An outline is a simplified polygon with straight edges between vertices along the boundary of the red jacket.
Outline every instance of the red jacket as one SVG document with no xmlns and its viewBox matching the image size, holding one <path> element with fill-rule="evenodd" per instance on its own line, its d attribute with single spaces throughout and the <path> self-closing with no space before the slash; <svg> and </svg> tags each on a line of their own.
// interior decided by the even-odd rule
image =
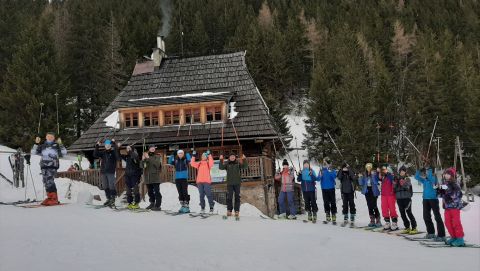
<svg viewBox="0 0 480 271">
<path fill-rule="evenodd" d="M 388 173 L 386 175 L 378 177 L 382 184 L 381 185 L 381 195 L 384 196 L 395 196 L 393 181 L 394 181 L 394 177 L 392 174 Z"/>
<path fill-rule="evenodd" d="M 209 155 L 207 161 L 201 161 L 197 162 L 195 161 L 195 157 L 193 157 L 190 163 L 191 166 L 197 169 L 197 174 L 196 183 L 206 183 L 211 184 L 212 181 L 210 171 L 211 169 L 214 165 L 214 161 L 211 155 Z"/>
</svg>

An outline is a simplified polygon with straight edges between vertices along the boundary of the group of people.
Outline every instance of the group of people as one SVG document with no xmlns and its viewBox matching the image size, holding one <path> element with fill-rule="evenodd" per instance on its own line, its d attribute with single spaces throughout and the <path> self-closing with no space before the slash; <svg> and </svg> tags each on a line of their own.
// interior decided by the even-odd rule
<svg viewBox="0 0 480 271">
<path fill-rule="evenodd" d="M 348 164 L 344 163 L 338 171 L 332 167 L 332 163 L 329 159 L 325 159 L 319 173 L 312 169 L 309 160 L 304 160 L 302 169 L 296 173 L 294 168 L 289 166 L 289 162 L 285 159 L 282 164 L 282 168 L 276 173 L 275 180 L 280 182 L 280 190 L 278 198 L 279 212 L 279 218 L 296 219 L 296 207 L 294 201 L 294 187 L 296 182 L 300 184 L 307 214 L 310 221 L 316 221 L 318 209 L 316 201 L 316 182 L 320 182 L 322 193 L 325 215 L 325 223 L 336 222 L 337 211 L 335 189 L 337 178 L 339 183 L 342 201 L 343 226 L 349 223 L 354 226 L 356 213 L 355 200 L 355 194 L 358 189 L 365 197 L 368 209 L 370 220 L 368 227 L 382 227 L 386 231 L 394 231 L 399 230 L 396 205 L 398 205 L 404 228 L 400 233 L 407 234 L 418 234 L 417 222 L 412 211 L 412 198 L 413 194 L 412 183 L 405 166 L 399 168 L 398 174 L 395 174 L 390 166 L 386 164 L 374 170 L 372 162 L 365 164 L 365 173 L 355 174 Z M 459 212 L 463 208 L 462 193 L 461 188 L 457 181 L 455 168 L 447 168 L 442 175 L 444 182 L 440 183 L 430 167 L 417 170 L 415 178 L 423 185 L 423 217 L 427 231 L 425 238 L 437 241 L 444 241 L 451 246 L 464 246 L 464 234 Z M 440 204 L 439 197 L 443 198 L 443 203 L 445 223 L 451 238 L 446 240 L 444 223 L 440 213 Z M 432 211 L 436 222 L 437 230 L 436 234 L 431 215 Z M 379 196 L 381 200 L 381 214 L 377 202 Z M 386 222 L 382 225 L 381 218 Z M 287 203 L 289 213 L 287 217 Z"/>
<path fill-rule="evenodd" d="M 412 211 L 412 199 L 413 193 L 411 179 L 403 165 L 395 175 L 388 163 L 373 171 L 373 163 L 366 163 L 364 173 L 355 175 L 348 164 L 344 163 L 338 171 L 334 169 L 331 160 L 325 158 L 318 174 L 312 169 L 309 160 L 304 160 L 301 172 L 296 172 L 285 158 L 280 169 L 273 178 L 281 184 L 278 199 L 280 218 L 296 219 L 296 207 L 294 203 L 295 178 L 300 184 L 309 220 L 316 220 L 318 209 L 316 201 L 316 182 L 320 182 L 322 193 L 326 222 L 336 222 L 337 213 L 335 187 L 337 178 L 340 183 L 344 224 L 354 223 L 356 214 L 355 201 L 355 194 L 358 188 L 366 199 L 370 220 L 369 227 L 381 227 L 385 230 L 398 230 L 398 215 L 395 208 L 397 204 L 405 228 L 402 233 L 417 234 L 417 223 Z M 139 185 L 142 175 L 148 191 L 150 205 L 146 209 L 161 210 L 162 197 L 160 191 L 162 163 L 154 145 L 150 145 L 140 158 L 136 149 L 126 145 L 126 154 L 120 154 L 119 150 L 120 144 L 115 144 L 115 139 L 104 141 L 104 150 L 100 150 L 100 141 L 95 146 L 94 157 L 101 159 L 101 170 L 102 183 L 107 199 L 104 205 L 114 206 L 117 193 L 115 186 L 115 176 L 117 163 L 122 159 L 126 162 L 125 174 L 128 208 L 137 210 L 140 200 Z M 427 230 L 426 238 L 444 241 L 453 246 L 464 246 L 464 234 L 459 212 L 463 208 L 462 191 L 456 179 L 456 168 L 447 168 L 442 175 L 445 182 L 440 183 L 429 167 L 416 170 L 416 178 L 423 186 L 423 217 Z M 191 154 L 178 150 L 168 157 L 168 163 L 175 168 L 175 181 L 181 206 L 179 213 L 189 213 L 188 175 L 189 165 L 197 170 L 196 183 L 199 191 L 201 212 L 205 212 L 206 205 L 205 196 L 208 201 L 210 212 L 213 212 L 214 204 L 211 185 L 212 181 L 211 170 L 214 166 L 213 156 L 208 151 L 204 152 L 198 161 L 196 152 Z M 54 205 L 59 204 L 54 178 L 59 167 L 59 158 L 67 154 L 60 138 L 55 141 L 55 134 L 50 132 L 46 136 L 45 142 L 41 144 L 41 138 L 36 138 L 30 154 L 42 156 L 40 165 L 47 196 L 42 205 Z M 247 168 L 248 164 L 244 154 L 240 159 L 232 152 L 226 161 L 221 154 L 219 169 L 226 170 L 227 194 L 227 216 L 239 216 L 240 204 L 241 169 Z M 445 223 L 451 238 L 446 240 L 444 223 L 440 213 L 439 197 L 443 198 Z M 378 209 L 377 200 L 381 196 L 381 214 Z M 436 222 L 437 234 L 431 216 L 432 211 Z M 287 203 L 290 214 L 287 218 Z M 381 224 L 381 215 L 385 223 Z"/>
<path fill-rule="evenodd" d="M 128 209 L 138 209 L 140 200 L 139 185 L 143 174 L 143 181 L 147 187 L 150 204 L 145 208 L 157 211 L 161 210 L 162 196 L 160 190 L 161 177 L 162 163 L 161 157 L 156 154 L 156 146 L 151 144 L 141 158 L 136 149 L 126 145 L 126 154 L 121 155 L 118 149 L 120 144 L 116 145 L 114 139 L 104 141 L 104 150 L 100 150 L 100 141 L 95 146 L 94 157 L 101 160 L 100 171 L 107 200 L 103 205 L 114 206 L 117 193 L 115 189 L 115 172 L 117 162 L 121 159 L 126 163 L 125 174 Z M 195 151 L 191 154 L 179 149 L 168 157 L 167 163 L 175 168 L 175 183 L 177 188 L 180 205 L 179 213 L 190 213 L 190 197 L 188 189 L 189 165 L 196 169 L 196 183 L 200 196 L 201 214 L 206 212 L 206 197 L 210 213 L 214 212 L 214 203 L 212 191 L 212 180 L 211 171 L 214 166 L 214 160 L 209 151 L 202 153 L 199 160 Z M 220 158 L 219 170 L 226 170 L 227 194 L 227 216 L 239 216 L 240 208 L 240 193 L 241 175 L 240 170 L 249 167 L 244 154 L 239 160 L 235 154 L 230 153 L 226 162 L 222 154 Z"/>
</svg>

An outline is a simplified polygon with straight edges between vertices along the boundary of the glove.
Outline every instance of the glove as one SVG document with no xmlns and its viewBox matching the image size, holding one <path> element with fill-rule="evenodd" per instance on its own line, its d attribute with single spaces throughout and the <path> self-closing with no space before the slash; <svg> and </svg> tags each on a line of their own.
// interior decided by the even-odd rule
<svg viewBox="0 0 480 271">
<path fill-rule="evenodd" d="M 57 141 L 56 141 L 58 145 L 62 145 L 62 141 L 61 138 L 58 138 Z"/>
<path fill-rule="evenodd" d="M 35 143 L 38 144 L 41 142 L 41 138 L 40 137 L 36 137 L 35 139 Z"/>
<path fill-rule="evenodd" d="M 446 190 L 448 189 L 448 186 L 446 184 L 442 184 L 444 185 L 441 185 L 441 189 Z"/>
<path fill-rule="evenodd" d="M 197 153 L 194 149 L 192 152 L 193 157 L 194 155 L 195 157 Z"/>
</svg>

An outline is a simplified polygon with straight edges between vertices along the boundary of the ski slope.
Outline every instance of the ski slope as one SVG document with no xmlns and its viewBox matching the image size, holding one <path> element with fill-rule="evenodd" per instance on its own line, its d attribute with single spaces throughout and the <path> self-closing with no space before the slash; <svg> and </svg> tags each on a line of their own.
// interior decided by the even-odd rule
<svg viewBox="0 0 480 271">
<path fill-rule="evenodd" d="M 242 204 L 241 221 L 223 221 L 219 215 L 205 219 L 182 216 L 169 216 L 161 212 L 140 213 L 116 212 L 107 208 L 96 210 L 82 204 L 86 194 L 101 195 L 104 199 L 104 193 L 97 188 L 84 183 L 72 182 L 72 200 L 64 199 L 67 188 L 71 181 L 67 179 L 56 180 L 60 200 L 69 205 L 31 209 L 0 205 L 0 270 L 43 270 L 47 271 L 65 270 L 69 271 L 102 270 L 274 270 L 386 270 L 452 270 L 460 267 L 469 270 L 480 270 L 480 250 L 467 248 L 427 248 L 397 236 L 320 224 L 306 224 L 301 221 L 282 221 L 266 220 L 259 217 L 260 212 L 251 205 Z M 480 199 L 476 198 L 469 211 L 461 213 L 468 243 L 479 243 Z M 164 209 L 175 209 L 179 207 L 175 185 L 165 182 L 161 187 Z M 12 188 L 4 182 L 0 182 L 0 202 L 23 200 L 25 190 Z M 358 225 L 368 222 L 365 199 L 357 193 Z M 32 161 L 32 171 L 38 194 L 42 186 L 38 166 L 39 157 L 33 156 Z M 421 229 L 425 227 L 421 216 L 421 194 L 414 194 L 414 211 Z M 188 187 L 192 200 L 191 206 L 194 211 L 198 210 L 198 191 L 193 187 Z M 0 171 L 9 177 L 9 167 L 5 170 L 6 155 L 0 155 Z M 65 158 L 60 164 L 63 170 L 73 162 Z M 215 208 L 222 214 L 226 211 L 224 206 L 217 204 Z M 318 201 L 321 216 L 323 208 L 320 192 Z M 337 207 L 342 207 L 339 201 Z"/>
</svg>

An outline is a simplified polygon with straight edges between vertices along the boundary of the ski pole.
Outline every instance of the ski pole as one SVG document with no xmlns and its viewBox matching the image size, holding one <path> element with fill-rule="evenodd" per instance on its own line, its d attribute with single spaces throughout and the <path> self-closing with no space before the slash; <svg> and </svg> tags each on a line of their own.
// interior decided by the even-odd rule
<svg viewBox="0 0 480 271">
<path fill-rule="evenodd" d="M 330 134 L 328 130 L 327 129 L 327 133 L 332 142 L 342 158 L 344 159 L 344 158 L 343 154 L 342 154 L 334 140 Z"/>
<path fill-rule="evenodd" d="M 56 101 L 56 110 L 57 126 L 57 136 L 61 135 L 60 134 L 59 129 L 59 117 L 58 102 L 58 92 L 57 92 L 53 95 L 55 95 Z"/>
<path fill-rule="evenodd" d="M 301 165 L 300 160 L 298 149 L 298 141 L 296 137 L 295 138 L 296 146 L 296 150 L 299 167 L 299 171 L 301 169 Z"/>
<path fill-rule="evenodd" d="M 37 135 L 40 135 L 41 121 L 42 118 L 43 106 L 45 104 L 41 103 L 40 104 L 40 108 L 39 119 L 37 131 Z"/>
<path fill-rule="evenodd" d="M 438 116 L 437 114 L 433 129 L 433 132 L 432 130 L 430 141 L 428 146 L 426 158 L 429 159 L 429 153 L 433 138 L 436 128 L 438 120 Z"/>
</svg>

